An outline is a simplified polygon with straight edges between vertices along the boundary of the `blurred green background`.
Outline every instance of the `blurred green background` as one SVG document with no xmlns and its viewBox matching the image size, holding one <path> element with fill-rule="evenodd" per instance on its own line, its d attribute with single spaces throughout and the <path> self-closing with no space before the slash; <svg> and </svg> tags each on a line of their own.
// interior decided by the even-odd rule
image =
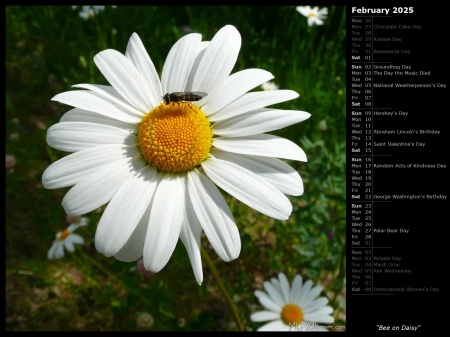
<svg viewBox="0 0 450 337">
<path fill-rule="evenodd" d="M 166 267 L 158 274 L 146 276 L 140 274 L 135 263 L 123 263 L 96 252 L 93 240 L 101 212 L 88 213 L 90 224 L 77 230 L 86 243 L 59 260 L 48 261 L 47 254 L 57 232 L 69 226 L 60 201 L 68 189 L 47 190 L 42 187 L 41 175 L 49 165 L 67 154 L 50 148 L 45 141 L 46 130 L 71 108 L 49 100 L 58 93 L 70 90 L 72 85 L 80 83 L 108 84 L 93 62 L 94 54 L 109 47 L 124 53 L 129 38 L 133 32 L 138 33 L 159 73 L 172 44 L 188 32 L 198 32 L 208 41 L 225 24 L 235 25 L 242 37 L 242 47 L 233 72 L 248 68 L 260 68 L 271 72 L 279 88 L 295 90 L 301 97 L 272 107 L 311 112 L 309 120 L 272 133 L 288 138 L 301 146 L 308 156 L 308 163 L 289 162 L 303 177 L 305 193 L 298 197 L 289 197 L 295 209 L 288 221 L 279 221 L 260 214 L 231 197 L 226 197 L 241 233 L 242 250 L 238 259 L 228 263 L 219 259 L 204 236 L 202 243 L 212 259 L 239 312 L 246 330 L 255 330 L 263 324 L 249 321 L 250 313 L 263 309 L 254 295 L 256 289 L 262 289 L 262 282 L 283 271 L 292 282 L 296 273 L 324 287 L 323 296 L 327 296 L 334 311 L 335 325 L 345 326 L 346 314 L 345 283 L 345 99 L 346 95 L 345 60 L 345 7 L 328 7 L 328 15 L 322 26 L 308 26 L 306 18 L 298 13 L 293 6 L 200 6 L 106 7 L 88 20 L 79 16 L 82 7 L 60 6 L 6 6 L 6 15 L 6 330 L 211 330 L 235 330 L 236 326 L 222 295 L 208 268 L 204 263 L 204 281 L 201 287 L 196 283 L 185 248 L 180 242 Z"/>
</svg>

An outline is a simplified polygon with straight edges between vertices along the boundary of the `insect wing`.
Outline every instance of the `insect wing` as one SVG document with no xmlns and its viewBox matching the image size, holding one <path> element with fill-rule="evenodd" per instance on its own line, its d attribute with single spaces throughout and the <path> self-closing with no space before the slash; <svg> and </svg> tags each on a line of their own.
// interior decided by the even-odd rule
<svg viewBox="0 0 450 337">
<path fill-rule="evenodd" d="M 208 94 L 204 92 L 185 92 L 185 100 L 188 101 L 198 101 L 207 96 Z"/>
</svg>

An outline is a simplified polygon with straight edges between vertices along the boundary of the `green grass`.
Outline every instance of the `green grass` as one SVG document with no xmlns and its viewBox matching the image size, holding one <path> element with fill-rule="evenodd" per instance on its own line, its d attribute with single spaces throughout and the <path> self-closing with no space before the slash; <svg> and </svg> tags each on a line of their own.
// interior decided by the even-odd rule
<svg viewBox="0 0 450 337">
<path fill-rule="evenodd" d="M 253 210 L 230 196 L 225 196 L 238 225 L 242 241 L 242 250 L 238 259 L 227 263 L 218 257 L 204 237 L 201 242 L 209 253 L 238 310 L 246 329 L 255 330 L 263 324 L 249 321 L 250 313 L 263 309 L 252 292 L 262 288 L 262 282 L 283 271 L 291 281 L 296 273 L 322 286 L 334 309 L 335 325 L 345 325 L 345 96 L 345 7 L 331 7 L 324 25 L 308 27 L 306 21 L 292 6 L 266 7 L 231 6 L 217 7 L 109 7 L 86 22 L 69 6 L 48 7 L 10 6 L 6 10 L 6 153 L 16 158 L 17 164 L 6 171 L 6 330 L 137 330 L 136 318 L 143 313 L 150 313 L 155 323 L 147 330 L 233 330 L 237 327 L 210 271 L 204 264 L 204 281 L 201 287 L 196 283 L 185 249 L 180 242 L 166 267 L 158 274 L 145 277 L 136 272 L 136 263 L 124 263 L 96 252 L 93 240 L 101 213 L 89 213 L 90 224 L 78 230 L 87 242 L 60 260 L 50 261 L 45 257 L 57 231 L 68 226 L 61 201 L 68 189 L 47 190 L 42 187 L 41 178 L 46 167 L 66 154 L 49 147 L 46 142 L 46 129 L 57 122 L 69 107 L 50 101 L 53 96 L 79 83 L 108 84 L 92 60 L 95 54 L 110 47 L 124 53 L 128 39 L 134 31 L 138 33 L 158 71 L 162 70 L 165 58 L 172 45 L 184 35 L 182 26 L 203 34 L 203 40 L 210 40 L 219 29 L 228 23 L 236 26 L 242 37 L 242 47 L 233 72 L 249 68 L 261 68 L 271 72 L 280 88 L 294 90 L 300 94 L 299 98 L 275 106 L 281 108 L 307 111 L 312 114 L 308 120 L 272 133 L 287 138 L 300 145 L 308 156 L 308 163 L 289 162 L 303 177 L 305 193 L 298 197 L 289 197 L 295 208 L 288 221 L 274 220 Z M 318 126 L 326 120 L 326 130 Z"/>
</svg>

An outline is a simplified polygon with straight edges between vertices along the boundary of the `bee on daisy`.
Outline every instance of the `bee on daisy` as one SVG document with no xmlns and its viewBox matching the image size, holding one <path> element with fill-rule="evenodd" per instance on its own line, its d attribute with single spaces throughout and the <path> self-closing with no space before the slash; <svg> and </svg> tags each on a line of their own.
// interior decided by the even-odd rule
<svg viewBox="0 0 450 337">
<path fill-rule="evenodd" d="M 74 107 L 63 115 L 59 122 L 47 130 L 47 142 L 52 148 L 73 153 L 50 165 L 43 174 L 43 186 L 50 189 L 73 186 L 62 199 L 62 205 L 68 215 L 86 214 L 108 203 L 95 233 L 95 246 L 99 252 L 122 261 L 131 262 L 143 258 L 145 269 L 157 273 L 169 262 L 179 238 L 186 248 L 197 281 L 200 285 L 203 280 L 200 246 L 201 232 L 205 234 L 217 254 L 225 261 L 235 260 L 240 255 L 241 243 L 238 227 L 219 188 L 259 212 L 275 219 L 287 220 L 292 212 L 292 205 L 287 195 L 298 196 L 303 193 L 303 182 L 298 172 L 280 159 L 307 161 L 306 154 L 298 145 L 287 139 L 266 133 L 307 120 L 311 115 L 304 111 L 275 109 L 268 106 L 297 98 L 299 94 L 291 90 L 248 92 L 275 77 L 263 69 L 247 69 L 232 73 L 241 45 L 241 37 L 235 26 L 227 25 L 219 30 L 210 41 L 202 41 L 199 33 L 186 34 L 174 44 L 165 61 L 160 78 L 156 69 L 139 36 L 135 33 L 130 37 L 125 53 L 110 49 L 102 51 L 94 57 L 94 62 L 111 85 L 79 84 L 73 86 L 79 89 L 58 94 L 52 100 Z M 170 93 L 206 93 L 194 101 L 180 100 L 170 101 Z"/>
</svg>

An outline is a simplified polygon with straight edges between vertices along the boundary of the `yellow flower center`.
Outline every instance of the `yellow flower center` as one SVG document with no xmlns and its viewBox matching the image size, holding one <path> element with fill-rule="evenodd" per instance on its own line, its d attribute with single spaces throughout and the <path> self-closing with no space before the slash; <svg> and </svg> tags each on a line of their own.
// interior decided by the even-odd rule
<svg viewBox="0 0 450 337">
<path fill-rule="evenodd" d="M 67 229 L 63 230 L 65 231 L 60 232 L 58 239 L 59 241 L 63 241 L 69 236 L 71 232 Z"/>
<path fill-rule="evenodd" d="M 313 18 L 318 16 L 314 13 L 309 13 L 308 15 L 309 17 L 313 17 Z"/>
<path fill-rule="evenodd" d="M 292 304 L 288 304 L 283 307 L 281 315 L 281 318 L 285 324 L 300 324 L 303 320 L 303 313 L 300 308 L 296 305 Z"/>
<path fill-rule="evenodd" d="M 213 135 L 211 130 L 210 123 L 201 110 L 190 103 L 180 102 L 172 102 L 167 104 L 163 103 L 144 116 L 139 126 L 138 133 L 138 145 L 142 154 L 147 161 L 148 164 L 158 169 L 159 171 L 175 173 L 188 171 L 198 166 L 203 161 L 208 158 L 212 143 L 212 139 Z"/>
</svg>

